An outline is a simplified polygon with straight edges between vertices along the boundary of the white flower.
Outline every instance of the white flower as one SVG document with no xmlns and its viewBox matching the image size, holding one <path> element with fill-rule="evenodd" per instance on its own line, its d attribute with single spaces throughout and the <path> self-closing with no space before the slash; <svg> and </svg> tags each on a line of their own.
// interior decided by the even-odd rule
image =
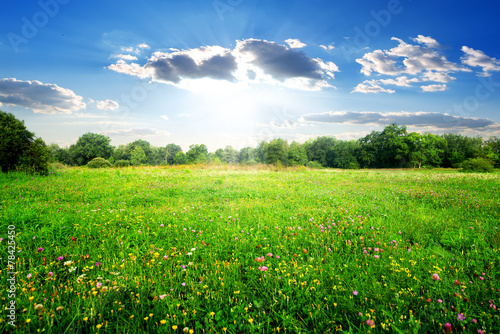
<svg viewBox="0 0 500 334">
<path fill-rule="evenodd" d="M 68 270 L 70 273 L 76 270 L 78 268 L 76 267 L 72 267 L 69 269 Z"/>
<path fill-rule="evenodd" d="M 192 248 L 191 251 L 194 251 L 198 248 Z"/>
<path fill-rule="evenodd" d="M 64 265 L 67 266 L 72 264 L 72 261 L 68 261 L 64 262 Z"/>
<path fill-rule="evenodd" d="M 192 255 L 192 252 L 188 252 L 187 254 L 188 256 Z"/>
</svg>

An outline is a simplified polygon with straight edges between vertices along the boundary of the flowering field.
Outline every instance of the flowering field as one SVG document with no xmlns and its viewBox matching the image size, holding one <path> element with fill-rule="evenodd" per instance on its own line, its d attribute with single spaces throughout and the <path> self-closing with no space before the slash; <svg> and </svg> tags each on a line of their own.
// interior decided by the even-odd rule
<svg viewBox="0 0 500 334">
<path fill-rule="evenodd" d="M 500 332 L 500 175 L 463 174 L 446 171 L 372 171 L 299 170 L 285 171 L 182 167 L 92 170 L 73 168 L 43 176 L 5 174 L 0 176 L 0 250 L 2 272 L 0 331 L 20 332 L 73 333 L 127 333 L 144 332 L 171 333 L 320 333 L 341 332 L 364 333 L 496 333 Z"/>
</svg>

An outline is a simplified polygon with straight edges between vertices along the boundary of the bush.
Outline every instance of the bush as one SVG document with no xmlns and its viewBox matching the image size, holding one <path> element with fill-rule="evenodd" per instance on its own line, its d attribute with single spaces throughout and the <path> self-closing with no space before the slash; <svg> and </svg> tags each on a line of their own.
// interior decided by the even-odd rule
<svg viewBox="0 0 500 334">
<path fill-rule="evenodd" d="M 91 161 L 87 163 L 87 167 L 90 168 L 104 168 L 111 167 L 111 163 L 105 159 L 103 158 L 98 157 L 91 160 Z"/>
<path fill-rule="evenodd" d="M 306 165 L 306 167 L 314 169 L 321 169 L 324 167 L 321 164 L 316 161 L 309 161 Z"/>
<path fill-rule="evenodd" d="M 482 158 L 472 158 L 474 159 L 469 159 L 465 161 L 461 164 L 462 170 L 460 171 L 467 172 L 493 172 L 494 168 L 493 164 L 490 160 Z"/>
<path fill-rule="evenodd" d="M 127 160 L 118 160 L 114 163 L 114 167 L 128 167 L 130 166 L 130 162 Z"/>
</svg>

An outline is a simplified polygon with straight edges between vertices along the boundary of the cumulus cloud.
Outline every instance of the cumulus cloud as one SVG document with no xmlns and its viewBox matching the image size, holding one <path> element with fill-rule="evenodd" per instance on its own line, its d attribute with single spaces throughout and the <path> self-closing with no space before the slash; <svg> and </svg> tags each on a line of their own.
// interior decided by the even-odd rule
<svg viewBox="0 0 500 334">
<path fill-rule="evenodd" d="M 237 41 L 235 49 L 229 49 L 218 46 L 207 46 L 185 50 L 174 49 L 169 52 L 154 52 L 145 65 L 134 63 L 126 63 L 124 59 L 120 59 L 114 64 L 107 67 L 113 71 L 175 85 L 182 88 L 188 88 L 190 85 L 182 85 L 183 81 L 204 79 L 221 80 L 233 83 L 246 82 L 262 82 L 303 89 L 317 90 L 326 87 L 331 87 L 327 80 L 334 78 L 334 73 L 340 71 L 335 63 L 309 57 L 303 52 L 295 49 L 300 41 L 296 40 L 286 40 L 295 46 L 289 47 L 264 40 L 248 39 Z"/>
<path fill-rule="evenodd" d="M 445 73 L 461 71 L 471 71 L 469 69 L 449 61 L 434 48 L 440 44 L 432 38 L 419 35 L 415 40 L 426 45 L 425 46 L 409 44 L 398 38 L 393 37 L 392 40 L 399 42 L 399 45 L 389 50 L 376 50 L 366 54 L 360 59 L 355 60 L 362 65 L 361 72 L 367 76 L 373 73 L 392 75 L 408 74 L 413 75 L 432 71 Z M 395 62 L 399 59 L 399 63 Z"/>
<path fill-rule="evenodd" d="M 169 120 L 169 117 L 166 115 L 160 115 L 160 119 L 161 118 L 165 120 Z"/>
<path fill-rule="evenodd" d="M 107 99 L 107 100 L 100 101 L 96 101 L 96 105 L 97 109 L 102 110 L 115 110 L 119 108 L 119 104 L 115 101 Z"/>
<path fill-rule="evenodd" d="M 320 45 L 321 48 L 325 50 L 331 50 L 335 49 L 335 46 L 331 44 L 329 45 Z"/>
<path fill-rule="evenodd" d="M 423 92 L 429 92 L 444 91 L 448 89 L 446 85 L 447 84 L 432 84 L 434 85 L 421 86 Z"/>
<path fill-rule="evenodd" d="M 339 111 L 337 112 L 313 113 L 304 115 L 299 119 L 303 122 L 316 122 L 361 125 L 376 125 L 385 126 L 392 123 L 403 124 L 412 127 L 424 127 L 438 129 L 462 128 L 477 129 L 496 127 L 499 125 L 493 121 L 485 118 L 479 118 L 456 116 L 447 114 L 443 114 L 435 112 L 387 112 L 387 113 L 363 111 L 359 112 L 355 111 Z"/>
<path fill-rule="evenodd" d="M 466 46 L 463 46 L 461 50 L 466 54 L 461 58 L 462 63 L 472 67 L 481 67 L 483 71 L 482 76 L 488 76 L 492 75 L 488 72 L 495 71 L 500 71 L 500 61 L 495 58 L 492 58 L 486 55 L 483 51 L 474 49 Z"/>
<path fill-rule="evenodd" d="M 37 81 L 24 81 L 13 78 L 5 78 L 0 80 L 0 103 L 15 106 L 22 106 L 31 109 L 36 113 L 43 113 L 50 114 L 63 113 L 68 114 L 78 110 L 86 108 L 86 104 L 82 101 L 82 97 L 77 95 L 71 90 L 60 87 L 54 84 L 48 84 Z"/>
<path fill-rule="evenodd" d="M 306 44 L 302 42 L 298 39 L 288 39 L 284 41 L 289 45 L 290 48 L 302 48 L 306 46 Z"/>
<path fill-rule="evenodd" d="M 378 84 L 376 80 L 367 80 L 357 85 L 352 92 L 363 93 L 382 93 L 380 92 L 389 93 L 395 93 L 395 91 L 391 89 L 387 89 L 382 87 Z"/>
<path fill-rule="evenodd" d="M 140 43 L 138 46 L 138 48 L 149 49 L 150 47 L 148 44 L 144 43 Z"/>
</svg>

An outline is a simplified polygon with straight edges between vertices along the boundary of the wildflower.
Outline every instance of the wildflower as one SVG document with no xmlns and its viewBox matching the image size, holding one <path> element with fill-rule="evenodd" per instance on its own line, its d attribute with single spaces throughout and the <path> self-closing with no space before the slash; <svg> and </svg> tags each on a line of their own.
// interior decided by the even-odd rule
<svg viewBox="0 0 500 334">
<path fill-rule="evenodd" d="M 438 299 L 436 300 L 440 303 L 444 302 L 442 301 L 444 300 Z"/>
<path fill-rule="evenodd" d="M 98 329 L 100 329 L 102 326 L 102 324 L 99 324 L 95 327 Z"/>
<path fill-rule="evenodd" d="M 192 248 L 191 251 L 194 251 L 198 248 L 196 247 L 194 248 Z"/>
<path fill-rule="evenodd" d="M 192 252 L 188 252 L 187 255 L 190 256 L 192 255 Z"/>
<path fill-rule="evenodd" d="M 57 261 L 61 261 L 65 258 L 63 256 L 59 256 L 58 258 L 57 256 Z"/>
<path fill-rule="evenodd" d="M 166 256 L 165 254 L 163 257 L 164 260 L 167 260 L 168 258 L 167 254 Z"/>
<path fill-rule="evenodd" d="M 354 290 L 353 293 L 354 295 L 358 295 L 358 291 Z"/>
<path fill-rule="evenodd" d="M 179 327 L 177 325 L 173 325 L 172 328 L 174 330 L 175 330 Z"/>
<path fill-rule="evenodd" d="M 164 227 L 164 224 L 160 224 L 160 227 Z"/>
<path fill-rule="evenodd" d="M 484 280 L 484 277 L 480 276 L 479 278 L 480 280 Z"/>
<path fill-rule="evenodd" d="M 164 320 L 162 320 L 159 322 L 163 325 L 166 324 L 166 320 L 162 319 Z"/>
<path fill-rule="evenodd" d="M 461 321 L 462 321 L 466 318 L 465 317 L 461 312 L 459 315 L 458 313 L 457 319 Z"/>
<path fill-rule="evenodd" d="M 43 309 L 45 307 L 41 304 L 38 304 L 34 306 L 35 310 Z"/>
<path fill-rule="evenodd" d="M 460 286 L 460 282 L 457 280 L 455 280 L 454 283 L 454 285 L 458 286 L 459 284 Z"/>
<path fill-rule="evenodd" d="M 188 333 L 189 329 L 188 327 L 185 327 L 183 330 L 184 333 Z"/>
<path fill-rule="evenodd" d="M 72 264 L 72 261 L 68 261 L 64 262 L 64 265 L 67 266 Z"/>
<path fill-rule="evenodd" d="M 97 267 L 101 266 L 103 264 L 99 262 L 96 262 L 95 265 Z"/>
<path fill-rule="evenodd" d="M 73 272 L 78 268 L 76 267 L 70 267 L 72 268 L 68 269 L 69 272 Z"/>
<path fill-rule="evenodd" d="M 436 281 L 440 279 L 439 275 L 435 273 L 432 275 L 432 279 Z"/>
<path fill-rule="evenodd" d="M 31 279 L 32 275 L 30 272 L 27 276 L 28 279 Z"/>
<path fill-rule="evenodd" d="M 452 325 L 450 323 L 446 323 L 444 326 L 444 333 L 453 333 L 452 329 Z"/>
<path fill-rule="evenodd" d="M 61 312 L 63 309 L 63 307 L 61 306 L 57 307 L 56 310 L 57 312 Z"/>
<path fill-rule="evenodd" d="M 477 323 L 477 321 L 474 317 L 472 320 L 473 323 Z"/>
<path fill-rule="evenodd" d="M 380 257 L 378 255 L 374 255 L 374 258 L 378 259 Z"/>
<path fill-rule="evenodd" d="M 159 295 L 159 297 L 161 300 L 165 298 L 167 295 L 165 294 L 161 295 Z"/>
<path fill-rule="evenodd" d="M 215 312 L 210 312 L 210 315 L 213 317 L 215 314 Z"/>
<path fill-rule="evenodd" d="M 371 327 L 374 327 L 375 325 L 374 321 L 370 319 L 368 319 L 367 321 L 366 319 L 366 324 Z"/>
<path fill-rule="evenodd" d="M 27 319 L 26 322 L 26 323 L 30 323 L 31 321 L 31 319 Z"/>
<path fill-rule="evenodd" d="M 38 254 L 39 253 L 43 252 L 44 248 L 43 247 L 39 247 L 37 250 Z"/>
<path fill-rule="evenodd" d="M 97 288 L 99 288 L 103 285 L 101 284 L 103 283 L 99 282 L 97 283 L 96 284 Z"/>
<path fill-rule="evenodd" d="M 184 282 L 180 284 L 183 286 L 185 286 L 187 284 Z"/>
<path fill-rule="evenodd" d="M 281 258 L 277 255 L 276 254 L 276 259 L 280 259 Z"/>
<path fill-rule="evenodd" d="M 272 257 L 274 255 L 272 253 L 268 253 L 266 254 L 268 257 Z"/>
<path fill-rule="evenodd" d="M 485 331 L 480 329 L 478 329 L 478 333 L 481 334 L 485 334 Z"/>
</svg>

